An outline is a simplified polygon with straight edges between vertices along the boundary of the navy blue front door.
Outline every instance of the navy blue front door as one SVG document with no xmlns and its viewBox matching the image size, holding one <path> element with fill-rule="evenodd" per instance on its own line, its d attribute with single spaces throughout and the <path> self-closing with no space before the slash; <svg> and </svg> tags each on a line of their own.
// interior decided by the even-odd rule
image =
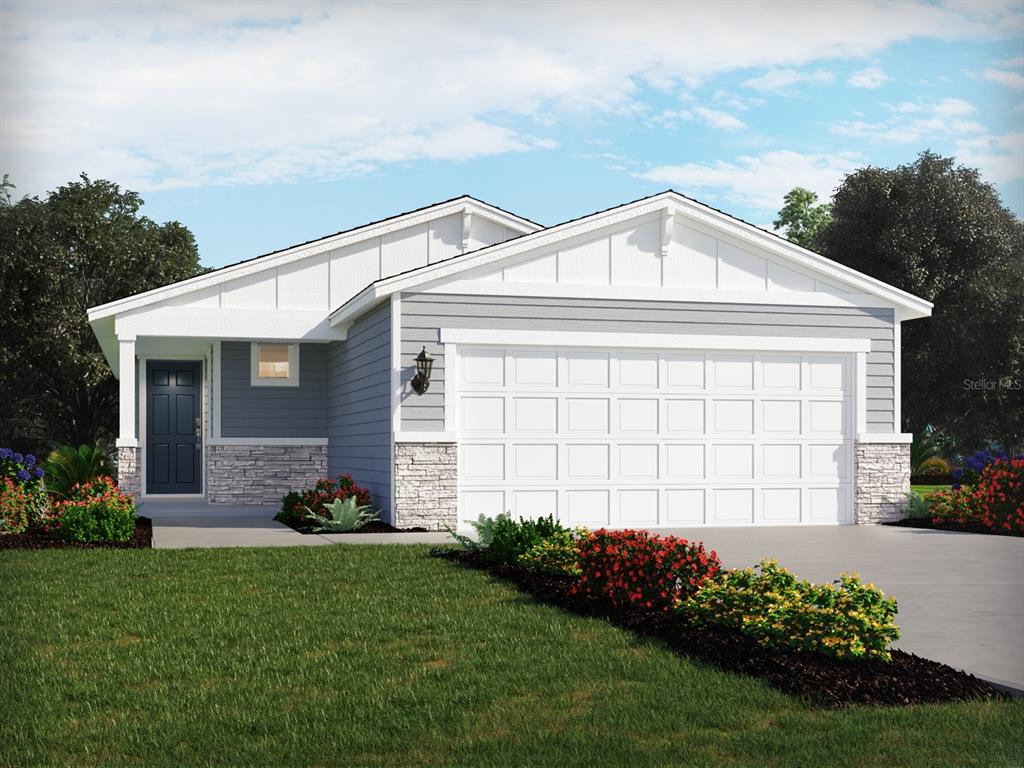
<svg viewBox="0 0 1024 768">
<path fill-rule="evenodd" d="M 201 493 L 201 426 L 200 365 L 199 361 L 147 361 L 147 431 L 147 492 L 151 494 Z"/>
</svg>

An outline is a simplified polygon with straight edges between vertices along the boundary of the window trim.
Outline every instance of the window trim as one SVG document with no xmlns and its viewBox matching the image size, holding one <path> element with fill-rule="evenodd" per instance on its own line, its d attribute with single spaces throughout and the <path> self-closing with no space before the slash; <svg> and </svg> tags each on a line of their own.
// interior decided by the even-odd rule
<svg viewBox="0 0 1024 768">
<path fill-rule="evenodd" d="M 299 343 L 288 343 L 288 364 L 289 374 L 287 378 L 260 378 L 259 373 L 259 344 L 266 344 L 279 345 L 283 342 L 273 341 L 267 341 L 263 342 L 253 341 L 250 348 L 250 380 L 251 386 L 268 387 L 299 387 Z"/>
</svg>

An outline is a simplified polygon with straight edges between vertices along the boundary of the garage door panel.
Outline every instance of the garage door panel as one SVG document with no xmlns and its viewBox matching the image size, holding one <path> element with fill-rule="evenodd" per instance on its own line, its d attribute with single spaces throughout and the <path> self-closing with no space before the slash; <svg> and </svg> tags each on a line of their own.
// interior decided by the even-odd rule
<svg viewBox="0 0 1024 768">
<path fill-rule="evenodd" d="M 624 433 L 636 433 L 641 432 L 658 433 L 658 425 L 659 400 L 655 398 L 619 398 L 616 402 L 618 417 L 616 423 L 618 431 Z"/>
<path fill-rule="evenodd" d="M 567 525 L 618 526 L 835 524 L 852 518 L 851 359 L 843 355 L 715 352 L 649 352 L 509 347 L 479 350 L 460 346 L 458 410 L 460 518 L 464 521 L 508 511 L 523 518 L 552 514 Z"/>
<path fill-rule="evenodd" d="M 617 477 L 626 480 L 657 480 L 659 475 L 659 444 L 618 444 L 617 449 Z"/>
<path fill-rule="evenodd" d="M 557 420 L 558 404 L 557 398 L 551 397 L 546 398 L 536 397 L 513 397 L 512 402 L 512 419 L 513 429 L 518 433 L 546 433 L 553 434 L 557 432 L 558 426 Z"/>
<path fill-rule="evenodd" d="M 566 507 L 566 522 L 572 526 L 583 525 L 593 527 L 606 526 L 610 524 L 610 490 L 566 490 L 564 494 Z"/>
</svg>

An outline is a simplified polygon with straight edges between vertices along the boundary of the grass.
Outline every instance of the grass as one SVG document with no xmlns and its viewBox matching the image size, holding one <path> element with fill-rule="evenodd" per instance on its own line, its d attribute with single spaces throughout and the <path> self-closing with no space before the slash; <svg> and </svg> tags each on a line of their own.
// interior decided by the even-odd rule
<svg viewBox="0 0 1024 768">
<path fill-rule="evenodd" d="M 1024 703 L 971 703 L 898 709 L 817 710 L 752 680 L 700 666 L 598 620 L 576 617 L 534 602 L 486 575 L 427 557 L 424 547 L 335 546 L 319 548 L 158 551 L 7 551 L 0 553 L 0 744 L 0 763 L 80 765 L 438 765 L 939 766 L 1005 766 L 1021 764 Z"/>
<path fill-rule="evenodd" d="M 946 484 L 939 485 L 915 485 L 911 486 L 911 491 L 919 496 L 923 498 L 931 493 L 939 491 L 945 491 L 950 489 L 952 485 Z"/>
</svg>

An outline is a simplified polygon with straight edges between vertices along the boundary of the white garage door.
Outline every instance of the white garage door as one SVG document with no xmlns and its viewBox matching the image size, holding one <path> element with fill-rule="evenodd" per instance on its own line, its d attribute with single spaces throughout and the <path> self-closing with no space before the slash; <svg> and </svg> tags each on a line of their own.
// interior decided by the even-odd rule
<svg viewBox="0 0 1024 768">
<path fill-rule="evenodd" d="M 568 525 L 627 527 L 849 523 L 852 518 L 852 361 L 849 355 L 778 353 L 603 351 L 525 347 L 458 347 L 456 404 L 459 429 L 459 509 L 462 522 L 507 511 L 524 518 L 552 514 Z"/>
</svg>

